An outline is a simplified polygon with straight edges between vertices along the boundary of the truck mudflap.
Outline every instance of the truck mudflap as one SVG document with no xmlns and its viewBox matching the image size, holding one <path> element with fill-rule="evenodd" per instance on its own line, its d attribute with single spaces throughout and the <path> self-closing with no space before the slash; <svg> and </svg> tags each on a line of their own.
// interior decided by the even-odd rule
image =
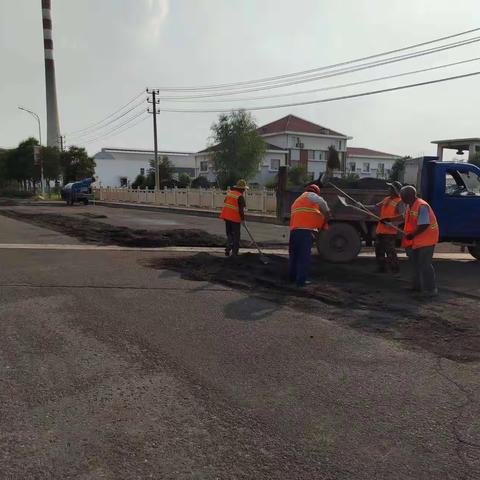
<svg viewBox="0 0 480 480">
<path fill-rule="evenodd" d="M 329 225 L 329 230 L 324 230 L 319 234 L 317 242 L 317 249 L 320 257 L 327 261 L 335 263 L 346 263 L 355 259 L 358 255 L 361 249 L 361 237 L 360 233 L 353 225 L 346 223 L 336 223 L 334 222 Z"/>
</svg>

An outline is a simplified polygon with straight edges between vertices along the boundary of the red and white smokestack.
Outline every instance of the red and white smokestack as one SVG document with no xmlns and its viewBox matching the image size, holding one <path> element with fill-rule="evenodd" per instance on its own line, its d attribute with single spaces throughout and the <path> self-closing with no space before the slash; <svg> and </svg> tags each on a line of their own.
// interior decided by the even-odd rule
<svg viewBox="0 0 480 480">
<path fill-rule="evenodd" d="M 51 0 L 41 0 L 42 10 L 43 31 L 45 64 L 46 94 L 47 126 L 47 146 L 59 146 L 60 138 L 60 134 L 58 110 L 56 91 L 55 69 L 53 55 L 52 23 L 51 10 Z"/>
</svg>

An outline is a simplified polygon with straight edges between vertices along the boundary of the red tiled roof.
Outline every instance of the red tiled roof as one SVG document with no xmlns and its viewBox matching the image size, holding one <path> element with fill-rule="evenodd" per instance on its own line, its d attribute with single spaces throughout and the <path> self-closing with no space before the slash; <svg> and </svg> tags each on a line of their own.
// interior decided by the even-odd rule
<svg viewBox="0 0 480 480">
<path fill-rule="evenodd" d="M 265 125 L 258 128 L 258 132 L 262 135 L 277 133 L 292 132 L 305 133 L 323 135 L 330 135 L 346 137 L 346 135 L 337 132 L 293 115 L 289 115 Z"/>
<path fill-rule="evenodd" d="M 349 156 L 353 156 L 382 157 L 388 157 L 397 158 L 401 157 L 400 155 L 396 155 L 378 151 L 366 148 L 348 147 L 347 148 L 347 157 Z"/>
<path fill-rule="evenodd" d="M 196 153 L 205 153 L 217 151 L 220 149 L 220 144 L 216 144 L 198 152 Z M 265 146 L 266 150 L 276 150 L 283 151 L 283 149 L 275 145 L 265 142 Z"/>
</svg>

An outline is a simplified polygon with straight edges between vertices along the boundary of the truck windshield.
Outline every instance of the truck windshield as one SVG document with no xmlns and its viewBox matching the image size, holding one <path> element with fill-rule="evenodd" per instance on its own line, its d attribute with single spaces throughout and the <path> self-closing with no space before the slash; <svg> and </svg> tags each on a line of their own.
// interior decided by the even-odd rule
<svg viewBox="0 0 480 480">
<path fill-rule="evenodd" d="M 461 172 L 457 170 L 448 170 L 446 177 L 446 187 L 445 194 L 452 196 L 480 196 L 480 179 L 474 172 Z"/>
</svg>

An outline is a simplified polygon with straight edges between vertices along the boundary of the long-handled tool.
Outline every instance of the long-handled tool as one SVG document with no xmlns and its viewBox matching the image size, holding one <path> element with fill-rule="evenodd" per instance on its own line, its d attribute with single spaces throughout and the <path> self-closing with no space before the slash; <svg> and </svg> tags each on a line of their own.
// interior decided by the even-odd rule
<svg viewBox="0 0 480 480">
<path fill-rule="evenodd" d="M 353 202 L 360 208 L 366 212 L 371 213 L 369 209 L 364 205 L 350 196 L 345 192 L 341 189 L 329 181 L 328 185 L 334 188 L 344 196 Z M 350 205 L 346 205 L 350 207 L 352 206 Z"/>
<path fill-rule="evenodd" d="M 243 225 L 248 234 L 249 235 L 252 242 L 256 248 L 259 253 L 259 257 L 261 262 L 265 265 L 269 264 L 269 262 L 267 258 L 263 253 L 256 242 L 255 241 L 253 236 L 250 231 L 245 222 L 243 222 Z"/>
<path fill-rule="evenodd" d="M 398 227 L 395 225 L 389 222 L 384 222 L 381 218 L 374 214 L 370 211 L 353 205 L 349 205 L 346 200 L 345 197 L 339 196 L 338 197 L 338 198 L 340 202 L 343 206 L 348 207 L 368 215 L 380 222 L 381 222 L 390 227 L 394 229 L 399 233 L 404 234 L 403 230 Z"/>
</svg>

